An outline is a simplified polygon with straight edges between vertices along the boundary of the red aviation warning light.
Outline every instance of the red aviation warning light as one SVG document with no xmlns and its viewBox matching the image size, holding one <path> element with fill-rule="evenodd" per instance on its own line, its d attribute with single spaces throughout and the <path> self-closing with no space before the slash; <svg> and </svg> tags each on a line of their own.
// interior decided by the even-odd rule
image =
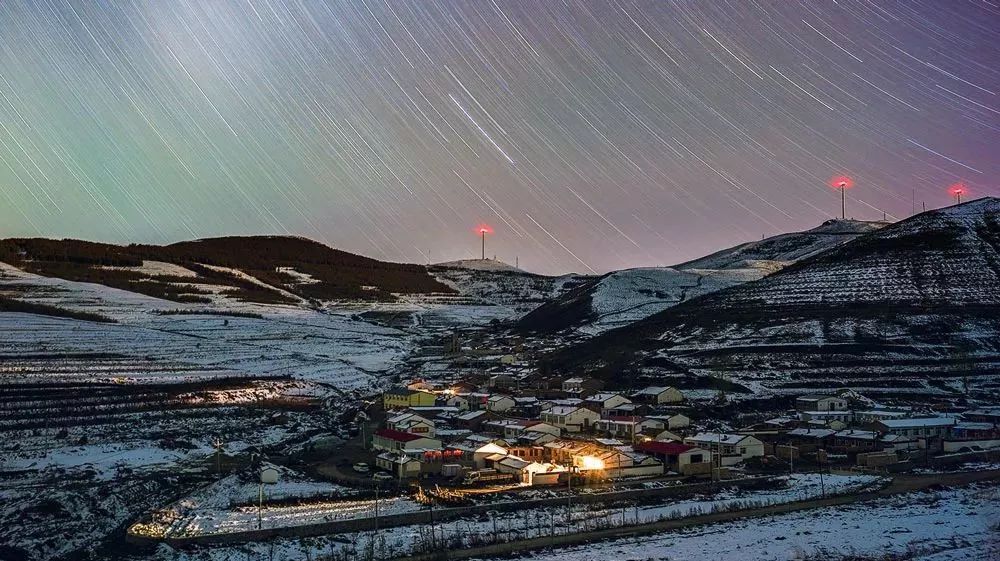
<svg viewBox="0 0 1000 561">
<path fill-rule="evenodd" d="M 480 224 L 477 228 L 477 233 L 481 236 L 482 240 L 482 252 L 481 256 L 482 260 L 486 260 L 485 253 L 485 244 L 486 234 L 493 234 L 493 229 L 488 225 L 484 224 Z"/>
<path fill-rule="evenodd" d="M 955 199 L 957 204 L 961 204 L 962 200 L 962 196 L 968 192 L 967 188 L 965 184 L 961 183 L 956 183 L 949 186 L 949 191 Z"/>
<path fill-rule="evenodd" d="M 851 177 L 844 175 L 832 177 L 828 185 L 834 188 L 840 190 L 842 197 L 842 219 L 846 219 L 846 191 L 854 186 L 854 181 Z"/>
</svg>

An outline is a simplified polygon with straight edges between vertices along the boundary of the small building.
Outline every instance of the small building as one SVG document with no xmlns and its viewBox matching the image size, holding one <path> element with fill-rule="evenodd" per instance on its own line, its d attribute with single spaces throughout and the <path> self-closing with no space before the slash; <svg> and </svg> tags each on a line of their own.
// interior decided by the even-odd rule
<svg viewBox="0 0 1000 561">
<path fill-rule="evenodd" d="M 601 417 L 598 413 L 584 407 L 572 406 L 555 406 L 542 412 L 541 417 L 542 421 L 568 432 L 581 432 L 590 428 Z"/>
<path fill-rule="evenodd" d="M 949 417 L 929 417 L 925 418 L 888 419 L 877 422 L 876 427 L 883 432 L 900 436 L 909 436 L 921 438 L 943 438 L 948 437 L 952 428 L 956 423 L 956 419 Z"/>
<path fill-rule="evenodd" d="M 598 391 L 604 387 L 604 383 L 594 378 L 586 377 L 573 377 L 562 381 L 562 390 L 566 393 L 576 395 L 586 395 Z"/>
<path fill-rule="evenodd" d="M 865 452 L 878 450 L 881 446 L 878 432 L 850 429 L 836 432 L 833 437 L 833 441 L 830 447 L 849 453 Z"/>
<path fill-rule="evenodd" d="M 839 396 L 821 395 L 812 394 L 800 396 L 796 398 L 796 408 L 800 411 L 842 411 L 848 409 L 848 404 L 847 400 Z"/>
<path fill-rule="evenodd" d="M 677 388 L 666 386 L 649 386 L 632 394 L 631 397 L 633 401 L 655 405 L 679 403 L 683 401 L 683 394 Z"/>
<path fill-rule="evenodd" d="M 812 452 L 824 447 L 831 442 L 837 431 L 832 429 L 824 428 L 797 428 L 787 432 L 783 440 L 788 444 L 797 447 L 801 453 Z"/>
<path fill-rule="evenodd" d="M 515 403 L 513 410 L 519 414 L 526 417 L 537 417 L 541 410 L 541 404 L 538 398 L 530 396 L 516 396 L 513 398 Z"/>
<path fill-rule="evenodd" d="M 684 439 L 684 443 L 709 450 L 716 454 L 721 454 L 721 465 L 725 466 L 734 465 L 754 457 L 760 457 L 764 455 L 764 447 L 763 442 L 753 436 L 738 434 L 710 433 L 701 433 Z"/>
<path fill-rule="evenodd" d="M 855 412 L 854 420 L 857 424 L 864 425 L 871 425 L 883 420 L 898 419 L 903 419 L 911 416 L 910 412 L 905 411 L 882 409 L 870 409 L 872 410 L 859 411 Z"/>
<path fill-rule="evenodd" d="M 387 428 L 402 432 L 431 437 L 435 437 L 435 423 L 430 420 L 415 413 L 402 413 L 387 418 L 385 424 Z"/>
<path fill-rule="evenodd" d="M 967 421 L 976 422 L 982 422 L 991 423 L 995 425 L 1000 425 L 1000 407 L 986 407 L 968 411 L 962 414 L 962 418 Z"/>
<path fill-rule="evenodd" d="M 853 421 L 853 415 L 851 411 L 830 410 L 800 411 L 800 419 L 811 424 L 820 425 L 837 430 L 841 430 L 847 427 Z"/>
<path fill-rule="evenodd" d="M 518 379 L 509 374 L 503 373 L 496 374 L 488 378 L 486 386 L 492 389 L 507 390 L 516 388 L 518 384 Z"/>
<path fill-rule="evenodd" d="M 467 394 L 450 394 L 443 397 L 441 401 L 447 406 L 455 407 L 461 411 L 468 411 L 470 408 L 470 402 Z"/>
<path fill-rule="evenodd" d="M 711 453 L 707 450 L 694 446 L 677 442 L 648 441 L 634 446 L 635 450 L 652 456 L 663 462 L 668 470 L 684 475 L 699 475 L 711 472 Z"/>
<path fill-rule="evenodd" d="M 455 416 L 452 419 L 453 424 L 457 427 L 473 430 L 478 430 L 484 422 L 492 418 L 492 414 L 484 410 L 479 410 L 475 411 L 468 411 Z"/>
<path fill-rule="evenodd" d="M 420 476 L 421 470 L 420 460 L 399 452 L 383 452 L 376 457 L 376 467 L 385 470 L 400 479 L 406 479 Z"/>
<path fill-rule="evenodd" d="M 511 396 L 498 394 L 497 395 L 493 395 L 488 398 L 486 408 L 490 411 L 498 413 L 509 411 L 514 407 L 516 402 L 514 400 Z"/>
<path fill-rule="evenodd" d="M 678 413 L 673 414 L 657 415 L 650 415 L 646 417 L 647 420 L 652 421 L 659 421 L 663 423 L 663 427 L 656 427 L 661 428 L 675 430 L 689 427 L 691 422 L 690 418 L 685 415 Z"/>
<path fill-rule="evenodd" d="M 400 409 L 416 406 L 434 406 L 437 398 L 435 394 L 419 390 L 414 390 L 403 387 L 394 387 L 383 393 L 383 406 L 385 410 Z"/>
<path fill-rule="evenodd" d="M 627 403 L 632 403 L 627 398 L 619 394 L 606 392 L 591 395 L 583 400 L 584 406 L 589 408 L 598 412 L 603 412 Z"/>
<path fill-rule="evenodd" d="M 440 449 L 442 445 L 441 441 L 424 436 L 385 428 L 381 428 L 376 430 L 373 435 L 372 445 L 375 450 L 394 451 L 428 449 Z"/>
</svg>

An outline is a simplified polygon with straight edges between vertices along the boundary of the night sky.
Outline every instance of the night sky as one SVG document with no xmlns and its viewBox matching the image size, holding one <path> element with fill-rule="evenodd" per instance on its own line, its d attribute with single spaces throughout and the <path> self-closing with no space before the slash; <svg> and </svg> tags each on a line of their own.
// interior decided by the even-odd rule
<svg viewBox="0 0 1000 561">
<path fill-rule="evenodd" d="M 904 218 L 925 201 L 929 209 L 951 203 L 948 185 L 964 181 L 971 197 L 1000 195 L 1000 3 L 980 0 L 869 1 L 713 0 L 670 2 L 308 0 L 150 1 L 0 1 L 0 236 L 74 237 L 116 242 L 162 242 L 229 234 L 297 234 L 380 259 L 424 263 L 479 256 L 478 224 L 492 226 L 487 252 L 536 272 L 600 272 L 627 267 L 672 264 L 744 241 L 816 225 L 840 213 L 840 195 L 826 184 L 836 174 L 854 177 L 847 214 L 859 219 Z"/>
</svg>

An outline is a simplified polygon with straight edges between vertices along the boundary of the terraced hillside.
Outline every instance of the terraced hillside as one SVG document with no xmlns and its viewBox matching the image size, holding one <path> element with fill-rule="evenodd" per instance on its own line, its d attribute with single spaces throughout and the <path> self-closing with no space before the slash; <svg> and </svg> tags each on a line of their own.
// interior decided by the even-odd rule
<svg viewBox="0 0 1000 561">
<path fill-rule="evenodd" d="M 809 231 L 784 234 L 732 247 L 696 260 L 669 267 L 628 269 L 607 274 L 541 306 L 518 321 L 516 330 L 527 335 L 570 333 L 574 335 L 591 336 L 636 322 L 687 300 L 728 287 L 759 279 L 800 260 L 837 246 L 883 227 L 887 223 L 847 220 L 831 220 Z"/>
<path fill-rule="evenodd" d="M 564 368 L 595 367 L 612 377 L 624 370 L 659 379 L 696 374 L 722 376 L 759 394 L 792 393 L 847 387 L 865 391 L 868 395 L 977 397 L 998 391 L 1000 380 L 1000 199 L 987 198 L 919 215 L 802 260 L 768 277 L 693 299 L 637 323 L 559 352 L 553 360 Z"/>
</svg>

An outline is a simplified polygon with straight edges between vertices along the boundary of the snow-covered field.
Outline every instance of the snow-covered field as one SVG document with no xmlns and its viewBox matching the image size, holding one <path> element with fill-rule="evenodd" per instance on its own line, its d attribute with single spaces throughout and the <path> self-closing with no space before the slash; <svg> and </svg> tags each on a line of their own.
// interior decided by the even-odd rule
<svg viewBox="0 0 1000 561">
<path fill-rule="evenodd" d="M 709 559 L 721 561 L 755 561 L 812 560 L 835 561 L 849 555 L 869 555 L 874 561 L 887 554 L 911 554 L 906 559 L 925 561 L 992 561 L 1000 558 L 1000 488 L 992 485 L 897 496 L 879 501 L 792 513 L 761 519 L 735 521 L 639 538 L 622 539 L 552 551 L 534 552 L 530 557 L 539 561 L 576 561 L 582 559 L 613 559 L 627 561 Z"/>
</svg>

